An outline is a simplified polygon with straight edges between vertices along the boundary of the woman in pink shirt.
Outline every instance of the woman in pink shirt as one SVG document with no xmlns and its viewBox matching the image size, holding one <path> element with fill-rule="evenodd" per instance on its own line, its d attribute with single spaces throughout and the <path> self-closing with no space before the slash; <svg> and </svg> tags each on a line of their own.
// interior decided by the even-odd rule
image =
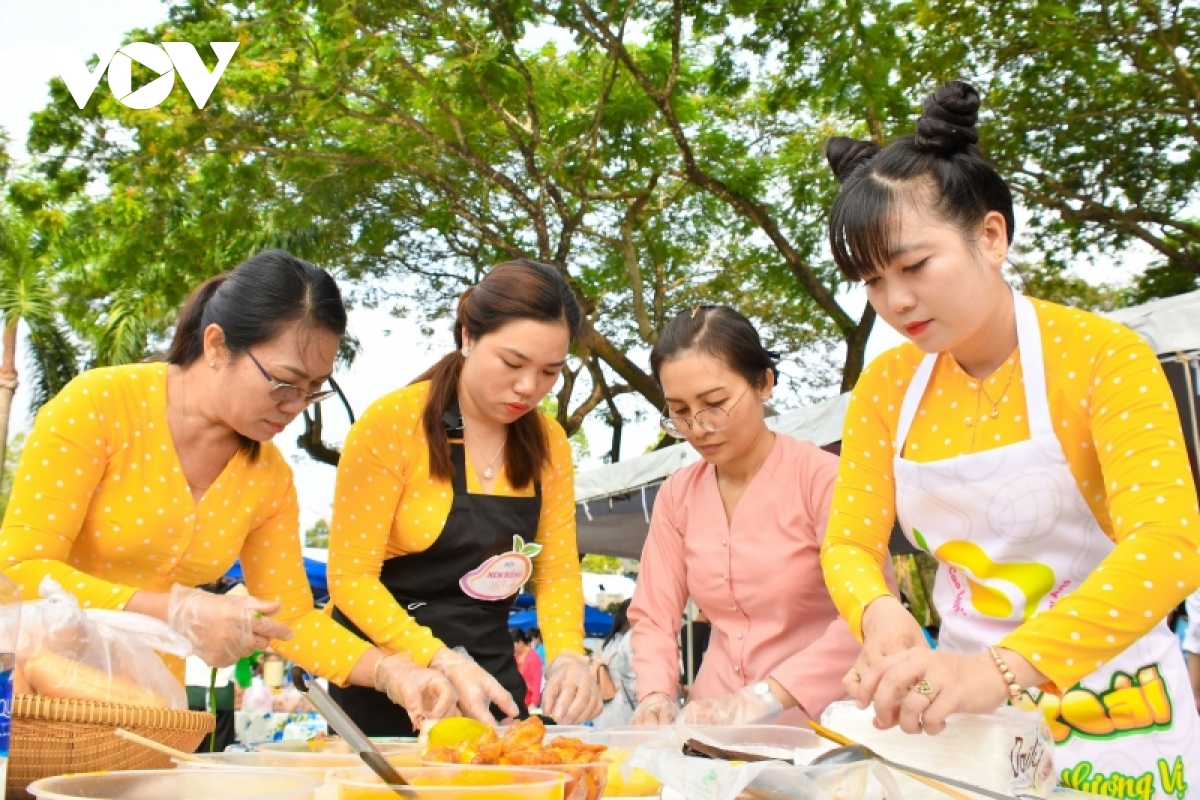
<svg viewBox="0 0 1200 800">
<path fill-rule="evenodd" d="M 704 460 L 676 471 L 658 491 L 630 614 L 639 703 L 633 724 L 668 724 L 679 718 L 677 638 L 682 612 L 689 595 L 712 621 L 711 642 L 681 719 L 688 723 L 749 724 L 776 718 L 782 724 L 802 725 L 809 718 L 818 719 L 828 703 L 846 696 L 841 680 L 861 649 L 826 591 L 819 558 L 838 462 L 836 457 L 807 442 L 772 432 L 765 424 L 763 407 L 776 384 L 776 357 L 765 349 L 756 330 L 745 317 L 728 307 L 700 306 L 679 315 L 666 326 L 651 354 L 651 371 L 663 389 L 668 406 L 661 425 L 670 435 L 687 439 Z"/>
<path fill-rule="evenodd" d="M 511 634 L 514 644 L 514 653 L 519 671 L 526 684 L 527 690 L 525 697 L 525 703 L 526 707 L 540 706 L 543 677 L 543 662 L 538 652 L 531 647 L 531 639 L 527 632 L 518 628 L 513 628 Z"/>
</svg>

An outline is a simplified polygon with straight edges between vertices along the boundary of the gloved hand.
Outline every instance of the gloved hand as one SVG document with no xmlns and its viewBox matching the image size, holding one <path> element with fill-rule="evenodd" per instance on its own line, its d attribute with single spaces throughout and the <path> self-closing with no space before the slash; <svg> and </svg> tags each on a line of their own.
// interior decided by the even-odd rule
<svg viewBox="0 0 1200 800">
<path fill-rule="evenodd" d="M 586 660 L 583 656 L 572 653 L 561 653 L 551 662 L 546 673 L 546 684 L 542 697 L 542 711 L 559 724 L 576 725 L 595 718 L 603 709 L 600 688 L 592 677 Z"/>
<path fill-rule="evenodd" d="M 386 694 L 390 700 L 406 709 L 415 730 L 420 730 L 423 720 L 437 720 L 454 715 L 458 694 L 447 677 L 436 670 L 420 667 L 406 654 L 389 654 L 380 659 L 374 668 L 374 679 L 375 689 Z"/>
<path fill-rule="evenodd" d="M 680 706 L 678 700 L 660 692 L 654 692 L 642 699 L 631 718 L 631 725 L 670 725 L 674 723 L 680 714 Z"/>
<path fill-rule="evenodd" d="M 290 640 L 294 635 L 289 627 L 270 618 L 270 614 L 278 613 L 281 606 L 276 602 L 267 602 L 248 596 L 219 595 L 175 583 L 171 590 L 168 603 L 167 622 L 173 629 L 191 641 L 195 654 L 211 667 L 223 667 L 233 665 L 241 658 L 259 650 L 266 650 L 272 640 Z"/>
<path fill-rule="evenodd" d="M 519 708 L 513 698 L 494 677 L 476 663 L 465 651 L 444 647 L 436 653 L 429 663 L 429 667 L 443 674 L 449 681 L 458 694 L 458 706 L 464 715 L 492 725 L 497 721 L 489 709 L 493 702 L 508 718 L 516 718 L 519 713 Z"/>
<path fill-rule="evenodd" d="M 754 692 L 753 686 L 748 686 L 738 691 L 719 698 L 689 702 L 685 705 L 679 718 L 679 724 L 716 725 L 742 725 L 766 722 L 781 713 L 783 709 L 778 706 L 778 702 L 770 704 Z"/>
</svg>

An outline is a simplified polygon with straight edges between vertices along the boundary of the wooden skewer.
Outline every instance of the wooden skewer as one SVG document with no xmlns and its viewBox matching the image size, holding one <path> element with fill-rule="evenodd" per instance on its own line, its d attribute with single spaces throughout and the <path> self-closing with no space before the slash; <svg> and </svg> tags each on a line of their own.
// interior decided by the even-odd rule
<svg viewBox="0 0 1200 800">
<path fill-rule="evenodd" d="M 886 765 L 901 772 L 907 776 L 958 800 L 975 800 L 972 796 L 958 789 L 926 776 L 910 772 L 904 769 L 903 765 L 887 762 Z M 853 746 L 859 744 L 852 740 L 809 719 L 808 725 L 821 737 L 843 746 Z"/>
<path fill-rule="evenodd" d="M 123 729 L 115 729 L 115 735 L 119 738 L 157 751 L 166 754 L 183 761 L 203 763 L 205 761 L 193 754 L 182 751 Z"/>
</svg>

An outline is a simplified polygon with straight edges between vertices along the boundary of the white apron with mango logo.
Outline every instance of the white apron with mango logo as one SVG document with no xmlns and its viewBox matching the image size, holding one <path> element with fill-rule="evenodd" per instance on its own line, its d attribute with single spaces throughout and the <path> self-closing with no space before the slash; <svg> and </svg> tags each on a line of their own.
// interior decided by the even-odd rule
<svg viewBox="0 0 1200 800">
<path fill-rule="evenodd" d="M 972 654 L 993 646 L 1035 612 L 1045 610 L 1078 587 L 1114 548 L 1080 493 L 1053 428 L 1046 390 L 1040 331 L 1032 303 L 1014 292 L 1018 338 L 1031 439 L 984 452 L 928 463 L 918 463 L 902 458 L 904 444 L 938 356 L 927 355 L 918 369 L 902 406 L 895 446 L 896 507 L 899 522 L 909 540 L 939 560 L 933 597 L 942 619 L 938 647 Z M 1200 798 L 1200 724 L 1178 639 L 1160 622 L 1152 631 L 1108 663 L 1102 665 L 1059 698 L 1031 689 L 1024 699 L 1028 706 L 1040 705 L 1056 738 L 1054 761 L 1062 784 L 1092 793 L 1138 800 Z"/>
</svg>

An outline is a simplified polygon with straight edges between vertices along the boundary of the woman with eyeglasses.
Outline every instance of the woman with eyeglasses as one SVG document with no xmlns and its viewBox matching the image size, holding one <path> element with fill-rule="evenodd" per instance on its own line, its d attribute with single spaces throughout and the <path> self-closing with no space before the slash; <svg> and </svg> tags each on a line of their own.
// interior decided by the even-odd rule
<svg viewBox="0 0 1200 800">
<path fill-rule="evenodd" d="M 583 654 L 583 593 L 576 539 L 572 449 L 564 430 L 537 406 L 558 381 L 583 317 L 570 285 L 553 266 L 523 260 L 498 264 L 459 298 L 454 329 L 455 348 L 411 384 L 379 399 L 362 414 L 348 435 L 338 470 L 330 538 L 329 583 L 336 616 L 380 646 L 411 654 L 416 662 L 444 674 L 456 686 L 461 712 L 483 722 L 526 715 L 526 687 L 513 656 L 507 618 L 520 587 L 531 582 L 548 656 L 541 710 L 558 723 L 573 724 L 595 718 L 603 705 Z M 333 696 L 368 735 L 411 736 L 409 721 L 367 689 L 337 689 Z"/>
<path fill-rule="evenodd" d="M 166 362 L 93 369 L 79 376 L 41 409 L 24 447 L 0 535 L 0 564 L 26 598 L 37 599 L 41 581 L 48 576 L 76 595 L 84 607 L 118 609 L 160 618 L 192 642 L 196 654 L 211 666 L 222 667 L 267 646 L 333 683 L 369 686 L 384 691 L 416 718 L 446 715 L 458 699 L 445 677 L 368 644 L 314 608 L 301 557 L 297 499 L 289 464 L 270 441 L 311 403 L 325 399 L 339 342 L 346 329 L 346 314 L 336 282 L 323 270 L 278 250 L 264 252 L 198 287 L 181 311 Z M 240 557 L 250 597 L 215 595 L 194 588 L 220 578 Z M 170 664 L 182 678 L 182 661 Z"/>
<path fill-rule="evenodd" d="M 818 558 L 839 460 L 810 443 L 772 432 L 765 424 L 764 406 L 776 385 L 776 356 L 764 349 L 757 331 L 743 315 L 726 306 L 699 306 L 676 317 L 664 328 L 650 355 L 651 371 L 663 390 L 668 405 L 660 424 L 669 435 L 687 440 L 703 459 L 674 473 L 657 494 L 630 615 L 638 700 L 633 724 L 670 724 L 678 718 L 693 724 L 752 724 L 777 718 L 781 724 L 800 724 L 819 717 L 829 703 L 846 695 L 840 680 L 860 650 L 824 586 Z M 680 618 L 689 595 L 711 621 L 712 633 L 703 664 L 681 714 L 677 697 Z"/>
</svg>

